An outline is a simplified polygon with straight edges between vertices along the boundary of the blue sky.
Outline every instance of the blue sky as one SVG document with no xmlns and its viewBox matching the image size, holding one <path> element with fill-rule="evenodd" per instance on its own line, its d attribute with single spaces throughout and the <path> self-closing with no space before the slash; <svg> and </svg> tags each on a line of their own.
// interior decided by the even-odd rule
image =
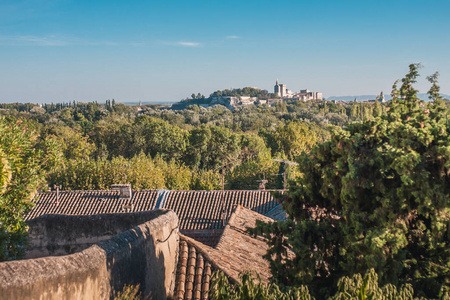
<svg viewBox="0 0 450 300">
<path fill-rule="evenodd" d="M 428 86 L 425 77 L 439 70 L 442 93 L 450 94 L 450 1 L 414 0 L 368 1 L 263 1 L 144 1 L 0 0 L 0 102 L 22 102 L 101 101 L 114 98 L 117 102 L 139 101 L 176 101 L 198 92 L 208 95 L 215 90 L 248 86 L 257 87 L 271 91 L 277 77 L 292 90 L 308 89 L 323 92 L 325 97 L 345 95 L 377 94 L 382 90 L 388 94 L 395 79 L 400 78 L 408 71 L 408 64 L 415 62 L 422 62 L 421 77 L 417 86 L 421 92 L 426 92 Z"/>
</svg>

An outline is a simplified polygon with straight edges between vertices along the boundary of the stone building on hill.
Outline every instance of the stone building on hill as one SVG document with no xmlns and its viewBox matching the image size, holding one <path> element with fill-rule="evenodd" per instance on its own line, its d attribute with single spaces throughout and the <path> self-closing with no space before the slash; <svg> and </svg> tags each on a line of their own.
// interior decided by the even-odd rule
<svg viewBox="0 0 450 300">
<path fill-rule="evenodd" d="M 302 89 L 299 93 L 295 93 L 291 95 L 292 99 L 300 100 L 304 101 L 313 100 L 322 100 L 323 98 L 322 93 L 318 92 L 313 92 L 307 89 L 303 90 Z"/>
<path fill-rule="evenodd" d="M 278 95 L 280 98 L 288 100 L 299 100 L 303 101 L 312 100 L 322 100 L 323 98 L 322 93 L 318 92 L 313 92 L 307 89 L 301 91 L 297 93 L 295 93 L 287 89 L 285 84 L 279 84 L 278 80 L 277 78 L 274 88 L 274 93 Z"/>
<path fill-rule="evenodd" d="M 283 98 L 288 96 L 288 92 L 290 92 L 286 89 L 286 85 L 285 84 L 281 84 L 278 82 L 278 78 L 277 77 L 276 83 L 274 87 L 274 93 L 278 95 L 279 97 Z"/>
</svg>

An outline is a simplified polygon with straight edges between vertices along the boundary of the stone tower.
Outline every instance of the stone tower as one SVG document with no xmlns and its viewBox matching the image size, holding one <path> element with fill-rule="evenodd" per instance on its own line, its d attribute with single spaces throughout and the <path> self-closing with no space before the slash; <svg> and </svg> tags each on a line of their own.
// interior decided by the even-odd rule
<svg viewBox="0 0 450 300">
<path fill-rule="evenodd" d="M 287 96 L 286 95 L 286 85 L 282 84 L 279 84 L 278 79 L 277 77 L 276 83 L 274 87 L 274 93 L 281 97 Z"/>
</svg>

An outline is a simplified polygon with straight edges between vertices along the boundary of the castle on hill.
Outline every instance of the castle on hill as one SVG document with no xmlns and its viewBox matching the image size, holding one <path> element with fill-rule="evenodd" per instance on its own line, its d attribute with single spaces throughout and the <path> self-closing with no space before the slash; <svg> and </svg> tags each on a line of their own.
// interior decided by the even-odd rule
<svg viewBox="0 0 450 300">
<path fill-rule="evenodd" d="M 271 106 L 277 103 L 290 100 L 298 101 L 319 100 L 324 100 L 321 92 L 313 92 L 307 89 L 297 92 L 293 92 L 287 88 L 285 84 L 280 84 L 277 78 L 274 88 L 274 92 L 278 97 L 266 99 L 262 99 L 258 97 L 254 97 L 247 95 L 237 95 L 233 96 L 229 95 L 217 95 L 215 96 L 211 95 L 208 99 L 209 101 L 200 103 L 196 102 L 192 104 L 207 108 L 216 105 L 222 105 L 231 110 L 235 109 L 237 107 L 249 105 L 267 105 Z M 176 107 L 173 104 L 172 109 L 180 109 L 186 108 L 189 103 L 185 103 Z"/>
<path fill-rule="evenodd" d="M 318 92 L 313 92 L 307 89 L 303 90 L 301 90 L 297 93 L 293 93 L 291 90 L 287 89 L 285 84 L 280 84 L 278 80 L 277 78 L 274 88 L 274 93 L 277 94 L 280 98 L 285 99 L 300 100 L 304 101 L 309 100 L 323 100 L 322 93 Z"/>
</svg>

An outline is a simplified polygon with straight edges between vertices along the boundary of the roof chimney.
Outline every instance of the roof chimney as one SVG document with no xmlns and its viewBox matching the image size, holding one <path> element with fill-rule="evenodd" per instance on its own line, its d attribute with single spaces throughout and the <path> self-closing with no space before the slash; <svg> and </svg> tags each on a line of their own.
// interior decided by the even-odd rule
<svg viewBox="0 0 450 300">
<path fill-rule="evenodd" d="M 131 184 L 112 184 L 111 186 L 111 190 L 114 191 L 118 191 L 119 193 L 119 197 L 122 198 L 131 199 L 132 195 Z"/>
</svg>

